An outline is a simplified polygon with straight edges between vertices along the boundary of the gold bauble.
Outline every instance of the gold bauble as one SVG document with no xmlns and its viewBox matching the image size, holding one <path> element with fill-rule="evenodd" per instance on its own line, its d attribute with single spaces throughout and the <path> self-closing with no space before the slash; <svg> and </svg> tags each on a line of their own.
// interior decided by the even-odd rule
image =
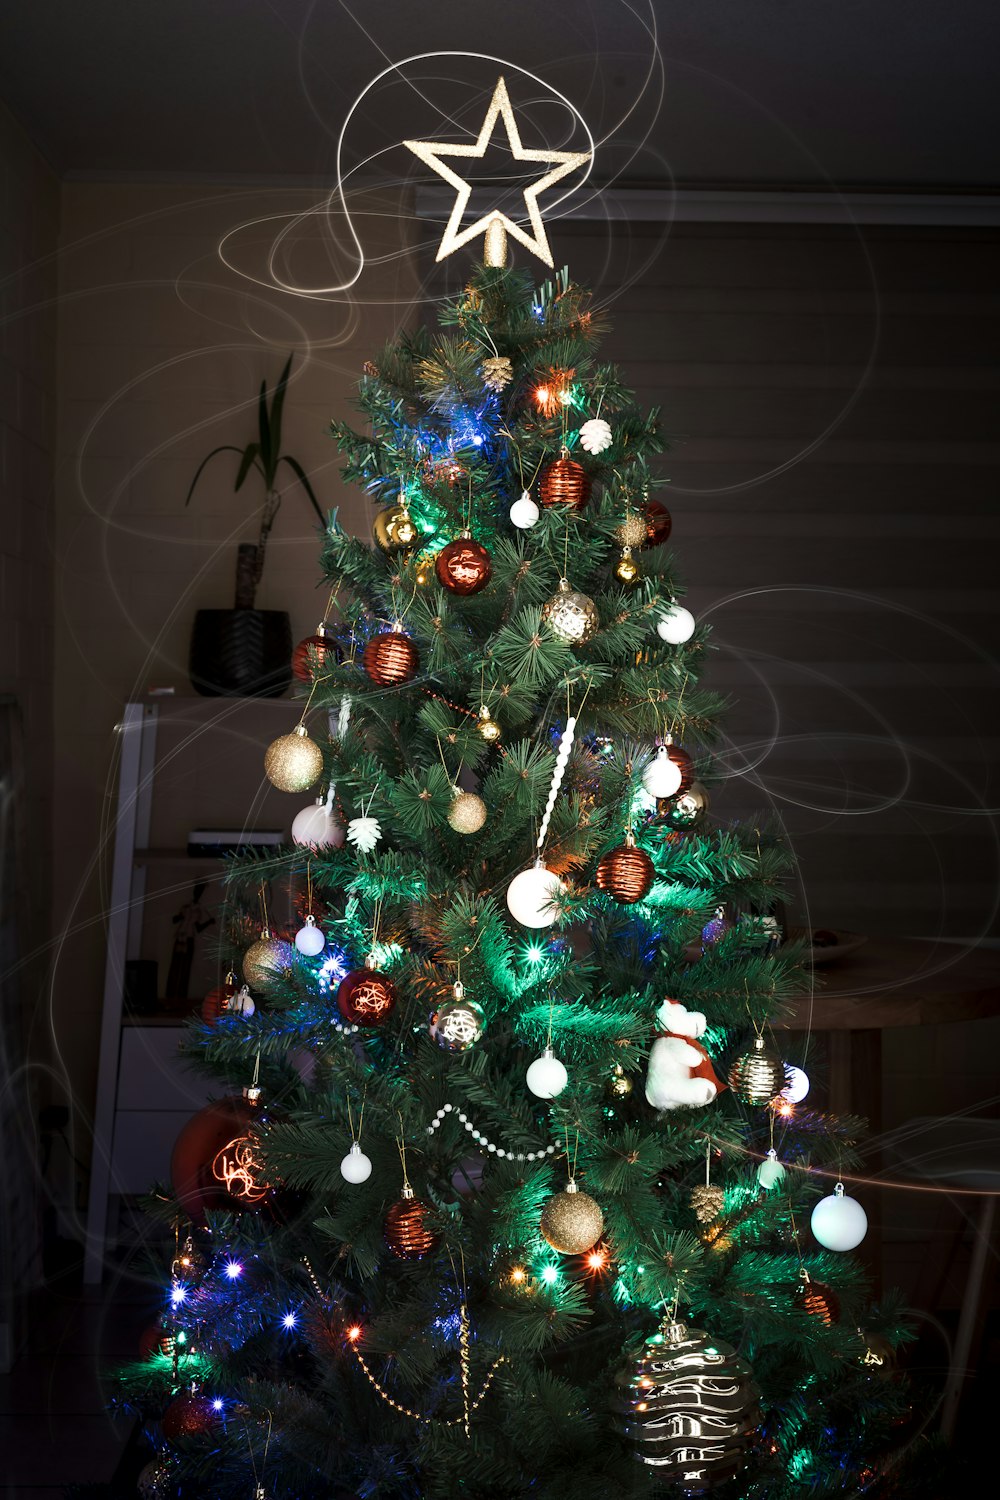
<svg viewBox="0 0 1000 1500">
<path fill-rule="evenodd" d="M 447 820 L 452 829 L 461 834 L 472 834 L 482 828 L 487 818 L 487 808 L 484 800 L 474 793 L 459 791 L 455 795 L 447 815 Z"/>
<path fill-rule="evenodd" d="M 631 547 L 626 546 L 613 568 L 613 574 L 617 581 L 627 588 L 631 588 L 641 582 L 642 573 L 632 554 Z"/>
<path fill-rule="evenodd" d="M 399 503 L 383 510 L 376 515 L 373 525 L 373 536 L 376 543 L 383 551 L 391 554 L 414 546 L 420 540 L 420 533 L 405 504 Z"/>
<path fill-rule="evenodd" d="M 592 1248 L 602 1234 L 604 1225 L 602 1210 L 594 1200 L 578 1189 L 571 1179 L 566 1189 L 550 1198 L 543 1209 L 540 1222 L 541 1233 L 552 1248 L 563 1254 L 574 1255 L 583 1253 Z"/>
<path fill-rule="evenodd" d="M 288 792 L 303 792 L 312 787 L 320 778 L 323 772 L 323 757 L 321 749 L 309 736 L 303 725 L 299 725 L 293 733 L 278 737 L 269 746 L 265 754 L 264 767 L 266 776 L 277 789 Z"/>
<path fill-rule="evenodd" d="M 599 628 L 600 623 L 597 609 L 592 599 L 585 595 L 572 589 L 567 579 L 563 578 L 555 595 L 550 598 L 542 608 L 541 617 L 557 638 L 568 644 L 577 645 L 590 640 Z"/>
<path fill-rule="evenodd" d="M 621 524 L 615 529 L 614 538 L 620 547 L 630 549 L 640 547 L 647 539 L 647 527 L 643 518 L 635 514 L 629 514 Z"/>
<path fill-rule="evenodd" d="M 619 1098 L 625 1098 L 633 1092 L 633 1080 L 620 1065 L 616 1065 L 609 1084 L 609 1090 L 612 1095 Z"/>
<path fill-rule="evenodd" d="M 477 727 L 478 732 L 487 744 L 497 744 L 501 738 L 501 730 L 499 725 L 492 717 L 491 712 L 487 706 L 483 705 L 479 708 Z"/>
<path fill-rule="evenodd" d="M 242 965 L 244 977 L 252 988 L 265 992 L 288 977 L 293 967 L 293 952 L 290 944 L 271 935 L 265 927 L 260 938 L 244 954 Z"/>
</svg>

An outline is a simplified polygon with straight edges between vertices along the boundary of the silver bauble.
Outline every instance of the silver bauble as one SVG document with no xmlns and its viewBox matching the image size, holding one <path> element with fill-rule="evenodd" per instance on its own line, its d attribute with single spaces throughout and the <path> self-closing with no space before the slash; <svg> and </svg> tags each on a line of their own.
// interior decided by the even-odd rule
<svg viewBox="0 0 1000 1500">
<path fill-rule="evenodd" d="M 709 808 L 709 796 L 703 785 L 696 781 L 686 790 L 669 799 L 663 799 L 658 805 L 657 810 L 668 827 L 677 831 L 686 831 L 697 827 L 704 820 Z"/>
</svg>

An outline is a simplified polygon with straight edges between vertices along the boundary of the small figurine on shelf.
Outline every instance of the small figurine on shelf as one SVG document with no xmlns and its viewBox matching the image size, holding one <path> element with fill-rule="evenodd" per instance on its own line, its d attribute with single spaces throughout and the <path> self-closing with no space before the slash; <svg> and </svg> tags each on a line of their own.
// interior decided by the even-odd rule
<svg viewBox="0 0 1000 1500">
<path fill-rule="evenodd" d="M 197 935 L 215 923 L 215 918 L 199 903 L 206 887 L 206 882 L 198 882 L 193 888 L 191 901 L 182 906 L 171 920 L 176 929 L 166 985 L 166 998 L 173 1000 L 188 999 L 188 991 Z"/>
</svg>

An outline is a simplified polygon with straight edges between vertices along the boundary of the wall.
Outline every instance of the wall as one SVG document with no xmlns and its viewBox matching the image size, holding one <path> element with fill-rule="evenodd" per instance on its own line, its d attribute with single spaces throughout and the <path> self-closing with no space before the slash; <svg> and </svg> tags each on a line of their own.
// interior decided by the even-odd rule
<svg viewBox="0 0 1000 1500">
<path fill-rule="evenodd" d="M 3 747 L 0 751 L 0 827 L 6 876 L 0 889 L 0 1068 L 0 1119 L 7 1213 L 0 1216 L 0 1368 L 4 1368 L 10 1338 L 16 1339 L 17 1310 L 7 1299 L 12 1286 L 24 1290 L 33 1280 L 39 1209 L 32 1187 L 37 1101 L 24 1073 L 12 1075 L 28 1050 L 36 1063 L 35 1083 L 49 1052 L 44 997 L 48 939 L 51 931 L 51 831 L 53 620 L 52 548 L 56 377 L 55 306 L 59 200 L 57 179 L 10 116 L 0 107 L 0 697 Z M 23 766 L 7 756 L 19 739 L 23 747 Z"/>
<path fill-rule="evenodd" d="M 104 956 L 103 924 L 110 874 L 110 822 L 115 808 L 116 726 L 123 702 L 156 686 L 190 695 L 186 667 L 189 632 L 196 608 L 232 605 L 236 541 L 256 539 L 253 513 L 262 497 L 252 482 L 234 496 L 235 454 L 222 455 L 208 468 L 189 507 L 184 497 L 199 461 L 218 443 L 242 446 L 256 435 L 256 391 L 263 376 L 273 385 L 288 351 L 297 350 L 295 377 L 286 401 L 285 446 L 307 470 L 323 509 L 339 506 L 349 527 L 370 524 L 363 496 L 340 485 L 336 448 L 325 432 L 332 415 L 348 416 L 350 395 L 365 358 L 393 334 L 415 295 L 405 245 L 408 230 L 406 205 L 376 195 L 353 203 L 370 264 L 354 305 L 274 295 L 225 267 L 217 250 L 227 232 L 245 221 L 268 220 L 238 235 L 227 247 L 253 277 L 266 278 L 265 253 L 286 215 L 310 208 L 316 196 L 301 190 L 67 182 L 64 186 L 60 273 L 59 378 L 61 396 L 56 525 L 57 619 L 55 825 L 61 832 L 54 901 L 65 930 L 55 973 L 56 1023 L 62 1055 L 85 1122 L 93 1100 Z M 258 606 L 290 610 L 296 640 L 314 629 L 326 603 L 318 584 L 316 518 L 303 493 L 291 483 L 271 539 Z M 297 240 L 291 272 L 313 284 L 345 280 L 348 269 L 314 218 Z M 193 821 L 242 820 L 247 808 L 201 806 Z M 90 1152 L 85 1133 L 77 1152 Z"/>
</svg>

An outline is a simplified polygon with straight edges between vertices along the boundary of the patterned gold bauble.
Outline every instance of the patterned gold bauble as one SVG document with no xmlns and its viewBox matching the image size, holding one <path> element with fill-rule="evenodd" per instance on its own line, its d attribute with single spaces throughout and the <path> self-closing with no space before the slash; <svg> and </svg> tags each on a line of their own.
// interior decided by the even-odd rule
<svg viewBox="0 0 1000 1500">
<path fill-rule="evenodd" d="M 575 645 L 582 644 L 591 639 L 599 628 L 600 623 L 597 609 L 592 599 L 585 595 L 572 589 L 567 579 L 562 578 L 557 591 L 542 608 L 541 617 L 557 638 L 568 644 Z"/>
<path fill-rule="evenodd" d="M 752 1438 L 760 1422 L 759 1393 L 750 1367 L 731 1345 L 703 1331 L 668 1321 L 646 1343 L 637 1360 L 617 1376 L 616 1426 L 640 1462 L 656 1470 L 657 1478 L 683 1496 L 700 1496 L 708 1493 L 739 1475 L 747 1463 Z"/>
<path fill-rule="evenodd" d="M 728 1077 L 729 1087 L 737 1098 L 749 1105 L 764 1106 L 777 1096 L 785 1086 L 786 1080 L 783 1062 L 777 1054 L 767 1046 L 763 1037 L 757 1035 L 751 1049 L 739 1055 L 730 1066 Z"/>
<path fill-rule="evenodd" d="M 822 1283 L 812 1280 L 807 1270 L 803 1266 L 796 1291 L 796 1303 L 807 1313 L 828 1328 L 839 1321 L 840 1308 L 838 1296 L 831 1288 Z"/>
<path fill-rule="evenodd" d="M 415 675 L 419 665 L 419 659 L 416 647 L 408 636 L 398 631 L 390 631 L 378 634 L 369 641 L 365 648 L 362 659 L 362 666 L 369 678 L 379 686 L 398 686 L 409 682 Z"/>
<path fill-rule="evenodd" d="M 697 1186 L 692 1190 L 690 1200 L 698 1221 L 703 1224 L 709 1223 L 716 1219 L 724 1204 L 724 1193 L 722 1188 L 713 1184 L 702 1184 Z"/>
<path fill-rule="evenodd" d="M 541 1233 L 552 1248 L 563 1254 L 574 1255 L 583 1253 L 592 1248 L 602 1234 L 604 1225 L 603 1214 L 598 1204 L 585 1193 L 579 1190 L 572 1178 L 566 1189 L 550 1198 L 543 1209 L 540 1222 Z"/>
<path fill-rule="evenodd" d="M 641 546 L 645 543 L 647 536 L 647 530 L 645 520 L 640 516 L 631 512 L 614 531 L 614 539 L 620 547 L 633 549 Z"/>
<path fill-rule="evenodd" d="M 405 1183 L 400 1199 L 388 1208 L 383 1227 L 385 1243 L 393 1255 L 403 1260 L 419 1260 L 431 1252 L 438 1243 L 438 1237 L 428 1226 L 429 1209 L 427 1205 L 415 1197 L 410 1185 Z"/>
<path fill-rule="evenodd" d="M 500 741 L 502 732 L 498 723 L 493 719 L 490 709 L 485 705 L 481 705 L 478 712 L 477 731 L 487 744 L 494 744 Z"/>
<path fill-rule="evenodd" d="M 706 816 L 710 805 L 708 793 L 700 782 L 694 781 L 686 791 L 676 793 L 670 798 L 659 799 L 657 803 L 657 814 L 669 828 L 678 831 L 689 831 L 699 826 Z"/>
<path fill-rule="evenodd" d="M 309 736 L 304 726 L 300 724 L 292 733 L 278 737 L 269 746 L 265 754 L 264 767 L 266 776 L 277 789 L 288 792 L 302 792 L 307 790 L 319 780 L 323 772 L 323 757 L 321 749 Z"/>
<path fill-rule="evenodd" d="M 408 549 L 416 545 L 420 538 L 420 533 L 405 504 L 399 503 L 382 510 L 376 515 L 373 525 L 373 537 L 377 545 L 385 552 L 391 554 Z"/>
<path fill-rule="evenodd" d="M 442 1050 L 452 1053 L 464 1052 L 481 1039 L 485 1026 L 485 1013 L 479 1004 L 467 998 L 461 983 L 455 983 L 451 997 L 434 1011 L 430 1017 L 429 1030 L 431 1038 Z"/>
<path fill-rule="evenodd" d="M 283 940 L 272 936 L 268 929 L 264 928 L 258 941 L 252 944 L 243 956 L 242 968 L 245 979 L 252 988 L 266 993 L 286 980 L 293 970 L 294 958 L 292 946 Z"/>
<path fill-rule="evenodd" d="M 482 828 L 487 818 L 487 808 L 484 800 L 474 793 L 458 791 L 454 797 L 447 815 L 448 822 L 452 829 L 459 833 L 467 835 L 474 833 Z"/>
<path fill-rule="evenodd" d="M 638 585 L 641 581 L 643 576 L 640 568 L 633 556 L 631 547 L 625 547 L 615 564 L 612 571 L 615 578 L 624 588 L 629 589 Z"/>
<path fill-rule="evenodd" d="M 591 492 L 591 480 L 581 465 L 568 457 L 563 456 L 547 465 L 542 471 L 539 483 L 539 499 L 544 507 L 564 504 L 578 510 L 586 504 Z"/>
<path fill-rule="evenodd" d="M 648 854 L 636 847 L 631 839 L 624 844 L 606 853 L 598 863 L 595 874 L 595 883 L 600 890 L 622 904 L 632 904 L 642 899 L 651 887 L 655 873 L 653 863 Z"/>
</svg>

